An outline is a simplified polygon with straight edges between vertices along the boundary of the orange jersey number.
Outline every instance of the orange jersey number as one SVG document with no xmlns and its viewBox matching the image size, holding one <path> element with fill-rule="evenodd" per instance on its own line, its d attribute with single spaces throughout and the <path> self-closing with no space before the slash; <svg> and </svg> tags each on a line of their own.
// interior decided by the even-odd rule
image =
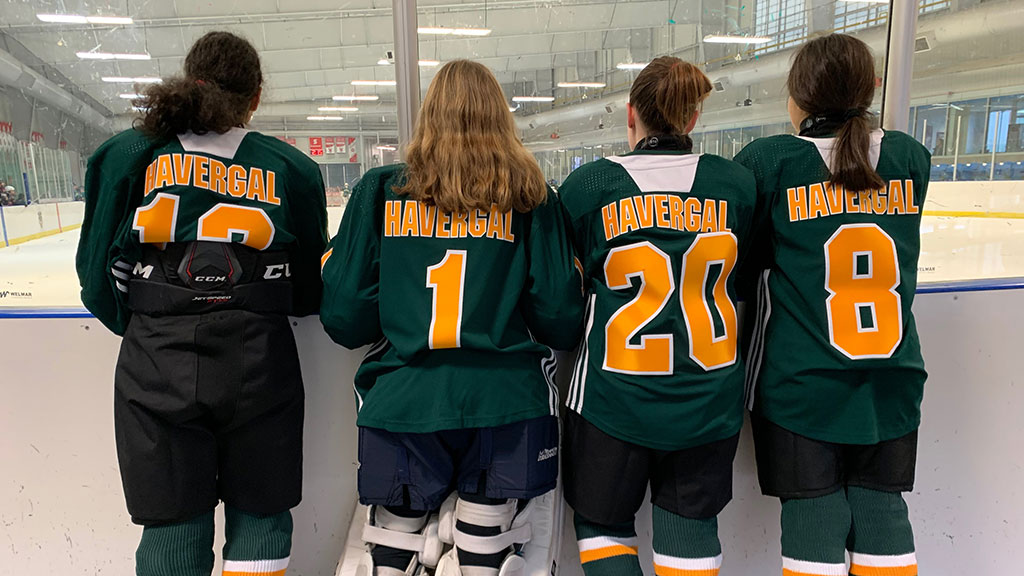
<svg viewBox="0 0 1024 576">
<path fill-rule="evenodd" d="M 265 250 L 272 244 L 276 231 L 272 221 L 263 209 L 222 203 L 216 205 L 199 218 L 197 225 L 197 240 L 224 242 L 231 242 L 236 234 L 240 236 L 242 244 L 260 250 Z M 159 243 L 174 242 L 178 218 L 179 196 L 159 192 L 149 205 L 137 209 L 133 223 L 133 229 L 139 232 L 139 240 L 143 243 Z"/>
<path fill-rule="evenodd" d="M 612 249 L 605 262 L 606 285 L 613 290 L 623 290 L 632 288 L 631 278 L 638 277 L 641 282 L 637 296 L 614 313 L 605 326 L 605 356 L 603 368 L 608 371 L 637 375 L 671 375 L 674 371 L 674 337 L 672 333 L 641 335 L 639 344 L 630 343 L 667 305 L 676 287 L 670 257 L 649 241 Z M 700 234 L 684 255 L 679 294 L 679 298 L 689 338 L 689 357 L 707 371 L 731 365 L 736 362 L 736 310 L 726 291 L 726 284 L 735 264 L 737 253 L 737 240 L 730 232 Z M 712 280 L 712 270 L 718 273 Z"/>
<path fill-rule="evenodd" d="M 903 335 L 901 299 L 896 290 L 900 283 L 900 271 L 895 243 L 891 237 L 874 223 L 841 225 L 824 246 L 826 270 L 825 287 L 829 294 L 826 303 L 831 345 L 851 359 L 890 358 L 900 343 Z"/>
<path fill-rule="evenodd" d="M 427 268 L 426 287 L 432 289 L 432 306 L 431 319 L 428 335 L 428 344 L 430 349 L 461 348 L 461 327 L 467 250 L 450 250 L 439 263 Z"/>
</svg>

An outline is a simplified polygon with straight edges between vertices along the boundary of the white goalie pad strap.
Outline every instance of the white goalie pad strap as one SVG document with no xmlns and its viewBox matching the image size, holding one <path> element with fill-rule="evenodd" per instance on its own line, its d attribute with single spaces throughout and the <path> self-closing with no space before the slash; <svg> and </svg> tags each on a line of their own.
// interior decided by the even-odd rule
<svg viewBox="0 0 1024 576">
<path fill-rule="evenodd" d="M 374 507 L 374 524 L 384 529 L 410 533 L 420 533 L 428 521 L 428 514 L 424 513 L 421 517 L 405 517 L 396 515 L 382 507 Z"/>
<path fill-rule="evenodd" d="M 420 534 L 399 532 L 365 524 L 362 534 L 363 542 L 380 545 L 418 553 L 423 551 L 426 538 Z"/>
<path fill-rule="evenodd" d="M 503 551 L 516 544 L 523 544 L 529 541 L 531 537 L 531 528 L 529 523 L 493 536 L 478 536 L 466 534 L 456 527 L 455 534 L 455 545 L 458 549 L 477 554 L 493 554 Z"/>
<path fill-rule="evenodd" d="M 502 504 L 483 504 L 470 502 L 460 498 L 457 502 L 455 516 L 456 520 L 476 526 L 491 527 L 500 527 L 503 531 L 507 530 L 516 516 L 517 500 L 508 500 Z"/>
<path fill-rule="evenodd" d="M 517 501 L 510 500 L 503 504 L 490 505 L 468 502 L 460 499 L 457 504 L 455 518 L 466 524 L 487 527 L 498 527 L 502 532 L 491 536 L 478 536 L 465 533 L 456 525 L 454 531 L 454 543 L 457 548 L 476 554 L 494 554 L 505 550 L 514 545 L 527 543 L 531 537 L 531 527 L 529 523 L 529 505 L 517 515 Z"/>
<path fill-rule="evenodd" d="M 415 552 L 423 552 L 425 548 L 426 537 L 420 533 L 428 522 L 428 518 L 426 515 L 416 518 L 406 518 L 392 514 L 382 507 L 370 507 L 368 520 L 363 528 L 362 537 L 364 542 Z"/>
</svg>

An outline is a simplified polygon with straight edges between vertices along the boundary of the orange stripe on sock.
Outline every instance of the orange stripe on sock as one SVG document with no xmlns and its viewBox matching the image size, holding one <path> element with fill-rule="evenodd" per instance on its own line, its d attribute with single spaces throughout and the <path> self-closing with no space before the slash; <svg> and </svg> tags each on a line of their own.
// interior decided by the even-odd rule
<svg viewBox="0 0 1024 576">
<path fill-rule="evenodd" d="M 223 571 L 223 576 L 285 576 L 286 570 L 278 570 L 280 571 L 269 572 L 227 571 Z"/>
<path fill-rule="evenodd" d="M 627 555 L 638 555 L 638 548 L 622 545 L 614 545 L 581 552 L 580 555 L 581 563 L 586 563 L 600 560 L 616 556 Z"/>
<path fill-rule="evenodd" d="M 720 569 L 698 569 L 700 570 L 682 569 L 656 565 L 654 566 L 656 576 L 718 576 Z"/>
<path fill-rule="evenodd" d="M 916 564 L 907 566 L 881 567 L 867 566 L 857 564 L 853 564 L 850 569 L 850 574 L 854 576 L 918 576 L 918 568 Z"/>
</svg>

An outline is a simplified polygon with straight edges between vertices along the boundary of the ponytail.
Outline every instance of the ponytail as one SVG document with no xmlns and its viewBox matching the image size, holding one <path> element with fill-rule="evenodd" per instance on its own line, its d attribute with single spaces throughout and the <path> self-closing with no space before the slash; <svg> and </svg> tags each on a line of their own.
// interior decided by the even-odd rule
<svg viewBox="0 0 1024 576">
<path fill-rule="evenodd" d="M 710 81 L 704 73 L 695 66 L 678 58 L 665 56 L 656 59 L 643 69 L 634 82 L 630 91 L 630 103 L 639 116 L 640 120 L 652 134 L 682 135 L 705 98 L 709 95 L 712 89 Z"/>
<path fill-rule="evenodd" d="M 812 117 L 821 117 L 836 124 L 836 142 L 833 150 L 831 172 L 833 184 L 855 192 L 882 188 L 884 182 L 870 162 L 870 154 L 872 126 L 867 111 L 873 101 L 875 90 L 875 76 L 874 59 L 868 46 L 862 40 L 843 34 L 832 34 L 812 40 L 803 45 L 796 54 L 787 81 L 787 87 L 791 98 L 798 107 Z"/>
<path fill-rule="evenodd" d="M 197 134 L 204 134 L 209 132 L 224 133 L 234 127 L 245 123 L 262 86 L 262 74 L 258 53 L 248 41 L 231 33 L 221 31 L 207 33 L 194 43 L 185 59 L 185 74 L 148 87 L 141 98 L 133 103 L 143 111 L 135 124 L 144 132 L 155 139 L 164 140 L 189 131 Z"/>
<path fill-rule="evenodd" d="M 210 82 L 185 78 L 173 78 L 161 83 L 150 86 L 135 104 L 145 111 L 140 120 L 140 128 L 151 137 L 162 140 L 190 131 L 196 134 L 204 134 L 210 132 L 223 133 L 244 123 L 249 112 L 250 98 L 223 90 Z"/>
<path fill-rule="evenodd" d="M 837 131 L 831 168 L 831 183 L 850 191 L 875 190 L 884 187 L 884 182 L 872 165 L 869 155 L 871 143 L 871 125 L 863 113 L 847 119 Z"/>
</svg>

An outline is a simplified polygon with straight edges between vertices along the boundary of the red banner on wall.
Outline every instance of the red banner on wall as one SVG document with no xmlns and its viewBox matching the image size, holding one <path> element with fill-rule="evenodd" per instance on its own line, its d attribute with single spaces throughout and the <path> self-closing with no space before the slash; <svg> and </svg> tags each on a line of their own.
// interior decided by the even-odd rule
<svg viewBox="0 0 1024 576">
<path fill-rule="evenodd" d="M 335 145 L 335 137 L 325 137 L 324 142 L 324 146 L 325 154 L 331 155 L 335 154 L 336 150 Z"/>
<path fill-rule="evenodd" d="M 10 122 L 0 122 L 0 133 L 13 133 L 13 124 Z"/>
<path fill-rule="evenodd" d="M 44 135 L 40 132 L 33 131 L 31 134 L 31 140 L 34 142 L 43 142 L 44 140 Z"/>
<path fill-rule="evenodd" d="M 324 154 L 323 141 L 322 137 L 309 137 L 309 148 L 311 156 L 323 156 Z"/>
</svg>

